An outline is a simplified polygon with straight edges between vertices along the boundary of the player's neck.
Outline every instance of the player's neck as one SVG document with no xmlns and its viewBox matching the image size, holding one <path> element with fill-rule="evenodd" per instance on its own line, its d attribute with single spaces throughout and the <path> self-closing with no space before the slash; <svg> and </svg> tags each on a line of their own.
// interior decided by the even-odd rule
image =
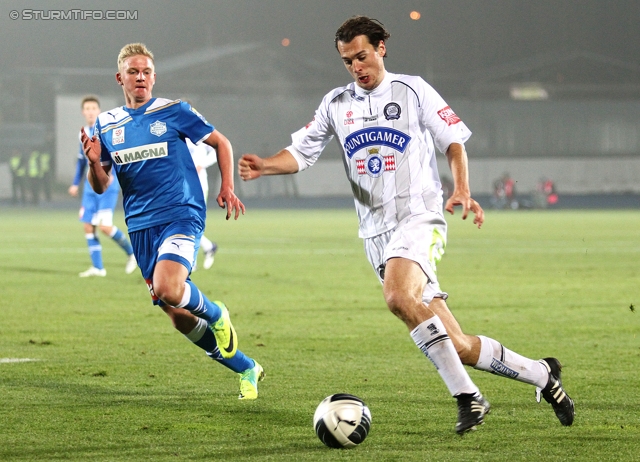
<svg viewBox="0 0 640 462">
<path fill-rule="evenodd" d="M 138 101 L 129 97 L 125 94 L 125 104 L 127 108 L 133 109 L 137 109 L 145 105 L 153 98 L 149 94 L 149 98 L 143 101 Z"/>
<path fill-rule="evenodd" d="M 380 74 L 379 81 L 376 83 L 374 87 L 367 89 L 365 89 L 356 84 L 356 87 L 360 94 L 365 94 L 363 95 L 369 94 L 373 92 L 381 86 L 387 77 L 388 75 L 387 71 L 383 68 Z"/>
</svg>

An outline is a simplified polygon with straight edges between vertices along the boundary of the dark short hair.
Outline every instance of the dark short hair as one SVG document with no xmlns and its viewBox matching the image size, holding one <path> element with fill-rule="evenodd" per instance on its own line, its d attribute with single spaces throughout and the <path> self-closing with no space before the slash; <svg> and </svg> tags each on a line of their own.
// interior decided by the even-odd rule
<svg viewBox="0 0 640 462">
<path fill-rule="evenodd" d="M 88 95 L 83 98 L 81 104 L 81 108 L 84 108 L 85 103 L 90 102 L 95 102 L 100 108 L 100 103 L 98 97 L 93 95 Z"/>
<path fill-rule="evenodd" d="M 364 16 L 354 16 L 346 21 L 340 26 L 335 35 L 335 46 L 338 50 L 338 42 L 349 43 L 357 36 L 364 35 L 368 38 L 369 43 L 377 49 L 381 41 L 385 41 L 389 39 L 390 35 L 381 22 L 377 20 Z"/>
</svg>

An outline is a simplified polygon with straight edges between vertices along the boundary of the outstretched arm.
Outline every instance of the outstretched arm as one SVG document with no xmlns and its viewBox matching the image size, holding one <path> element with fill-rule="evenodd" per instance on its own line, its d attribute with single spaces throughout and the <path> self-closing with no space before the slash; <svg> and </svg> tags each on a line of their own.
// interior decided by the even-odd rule
<svg viewBox="0 0 640 462">
<path fill-rule="evenodd" d="M 299 166 L 297 161 L 288 150 L 284 149 L 273 156 L 263 159 L 254 154 L 246 154 L 241 157 L 239 161 L 239 175 L 244 181 L 255 179 L 264 175 L 292 174 L 299 172 Z"/>
<path fill-rule="evenodd" d="M 468 160 L 466 152 L 463 145 L 458 143 L 452 143 L 447 150 L 446 154 L 452 174 L 454 183 L 454 189 L 453 193 L 446 203 L 445 209 L 452 214 L 454 213 L 454 206 L 461 205 L 463 208 L 462 217 L 463 221 L 467 218 L 469 211 L 475 213 L 474 222 L 480 229 L 484 221 L 484 211 L 476 201 L 471 198 L 469 185 L 468 166 Z"/>
<path fill-rule="evenodd" d="M 81 141 L 85 155 L 87 158 L 89 167 L 88 176 L 88 180 L 92 188 L 96 193 L 101 194 L 107 189 L 110 183 L 110 166 L 103 167 L 101 164 L 101 143 L 97 136 L 89 138 L 84 129 L 81 129 Z"/>
<path fill-rule="evenodd" d="M 86 157 L 84 156 L 84 152 L 77 160 L 76 170 L 72 184 L 69 188 L 68 193 L 75 198 L 78 194 L 79 185 L 82 178 L 84 174 L 87 163 Z"/>
<path fill-rule="evenodd" d="M 231 144 L 228 139 L 217 130 L 214 130 L 204 142 L 215 149 L 217 153 L 218 164 L 221 174 L 221 185 L 220 192 L 217 197 L 217 203 L 222 208 L 227 208 L 226 220 L 230 218 L 233 212 L 235 212 L 234 219 L 238 219 L 240 212 L 245 213 L 245 209 L 244 205 L 234 193 L 233 162 L 233 152 Z"/>
</svg>

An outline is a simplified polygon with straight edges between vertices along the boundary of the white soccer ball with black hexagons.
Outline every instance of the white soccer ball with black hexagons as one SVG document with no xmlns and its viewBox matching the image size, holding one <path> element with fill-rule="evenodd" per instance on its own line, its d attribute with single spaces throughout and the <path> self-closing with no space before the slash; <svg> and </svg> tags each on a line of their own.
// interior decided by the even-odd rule
<svg viewBox="0 0 640 462">
<path fill-rule="evenodd" d="M 327 397 L 320 403 L 315 412 L 313 421 L 316 434 L 325 445 L 332 448 L 353 448 L 364 441 L 370 429 L 371 421 L 371 414 L 369 409 L 361 399 L 353 395 L 343 393 L 339 393 Z"/>
</svg>

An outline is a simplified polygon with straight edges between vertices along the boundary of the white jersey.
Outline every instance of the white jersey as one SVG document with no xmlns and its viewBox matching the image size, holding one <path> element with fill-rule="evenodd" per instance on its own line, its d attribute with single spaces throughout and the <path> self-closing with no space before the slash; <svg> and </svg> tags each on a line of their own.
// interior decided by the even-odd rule
<svg viewBox="0 0 640 462">
<path fill-rule="evenodd" d="M 300 171 L 313 165 L 329 141 L 336 135 L 342 149 L 346 174 L 351 184 L 360 225 L 359 236 L 365 238 L 376 236 L 395 228 L 398 223 L 409 215 L 417 215 L 428 211 L 442 213 L 442 190 L 437 168 L 434 145 L 444 154 L 452 143 L 464 144 L 472 133 L 435 90 L 420 77 L 387 73 L 381 84 L 372 91 L 365 91 L 353 83 L 334 90 L 324 97 L 311 123 L 292 135 L 292 145 L 286 148 L 298 162 Z"/>
<path fill-rule="evenodd" d="M 193 160 L 196 168 L 201 167 L 201 168 L 198 172 L 198 176 L 206 199 L 208 191 L 208 177 L 206 169 L 217 162 L 217 154 L 215 149 L 203 142 L 195 144 L 187 138 L 186 143 Z"/>
</svg>

